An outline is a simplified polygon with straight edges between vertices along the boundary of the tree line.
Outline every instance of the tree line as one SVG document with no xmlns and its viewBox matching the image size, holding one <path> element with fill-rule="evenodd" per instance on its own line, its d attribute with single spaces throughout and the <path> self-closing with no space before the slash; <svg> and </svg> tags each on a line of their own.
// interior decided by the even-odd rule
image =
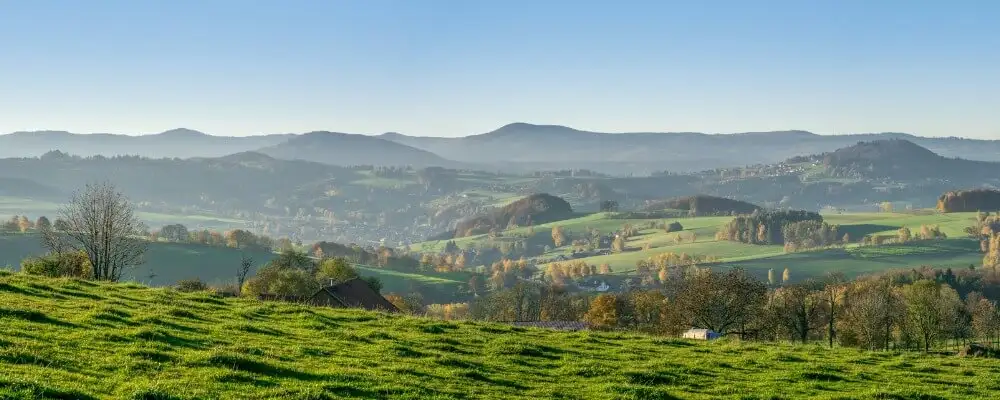
<svg viewBox="0 0 1000 400">
<path fill-rule="evenodd" d="M 724 336 L 735 336 L 744 340 L 816 342 L 869 349 L 921 349 L 927 351 L 948 341 L 1000 340 L 1000 314 L 996 302 L 1000 281 L 995 271 L 969 270 L 957 275 L 951 271 L 925 269 L 894 272 L 864 277 L 849 282 L 840 275 L 772 288 L 738 268 L 720 272 L 696 267 L 690 275 L 675 277 L 657 288 L 596 295 L 574 292 L 562 285 L 519 282 L 512 287 L 474 300 L 469 305 L 469 318 L 494 321 L 585 321 L 595 330 L 627 330 L 675 336 L 691 328 L 709 329 Z"/>
</svg>

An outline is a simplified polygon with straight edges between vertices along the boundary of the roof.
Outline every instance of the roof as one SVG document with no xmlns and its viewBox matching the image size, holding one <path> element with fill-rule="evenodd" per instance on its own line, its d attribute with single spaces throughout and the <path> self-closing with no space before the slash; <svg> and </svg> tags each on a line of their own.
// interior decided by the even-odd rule
<svg viewBox="0 0 1000 400">
<path fill-rule="evenodd" d="M 584 330 L 588 329 L 588 325 L 586 322 L 572 321 L 519 321 L 511 323 L 515 326 L 522 327 L 530 327 L 563 330 Z"/>
<path fill-rule="evenodd" d="M 357 278 L 335 285 L 322 288 L 317 293 L 312 296 L 312 300 L 315 304 L 319 296 L 327 295 L 344 307 L 359 308 L 364 308 L 368 310 L 377 310 L 395 312 L 399 312 L 398 308 L 369 286 L 367 282 L 358 278 Z"/>
</svg>

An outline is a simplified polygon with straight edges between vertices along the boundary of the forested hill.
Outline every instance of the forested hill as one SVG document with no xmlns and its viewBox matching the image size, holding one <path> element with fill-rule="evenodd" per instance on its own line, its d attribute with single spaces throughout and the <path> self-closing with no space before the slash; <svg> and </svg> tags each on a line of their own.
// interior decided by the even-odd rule
<svg viewBox="0 0 1000 400">
<path fill-rule="evenodd" d="M 427 151 L 414 148 L 391 141 L 371 136 L 330 132 L 312 132 L 299 136 L 295 136 L 284 142 L 261 149 L 260 152 L 280 159 L 313 161 L 327 164 L 347 166 L 354 165 L 411 166 L 459 166 L 459 163 L 453 162 Z"/>
<path fill-rule="evenodd" d="M 884 133 L 841 135 L 821 135 L 799 130 L 726 134 L 710 134 L 691 132 L 650 132 L 606 133 L 581 130 L 558 125 L 539 125 L 515 122 L 489 132 L 454 138 L 408 136 L 400 133 L 389 133 L 377 136 L 324 132 L 235 137 L 209 135 L 190 129 L 175 129 L 157 134 L 136 136 L 101 134 L 77 134 L 61 131 L 21 132 L 0 135 L 0 158 L 39 156 L 53 149 L 80 155 L 135 155 L 147 157 L 215 157 L 246 151 L 259 151 L 279 158 L 308 160 L 337 165 L 392 165 L 437 166 L 511 172 L 528 172 L 540 170 L 588 169 L 606 173 L 643 175 L 657 171 L 692 172 L 709 169 L 776 163 L 794 156 L 825 153 L 863 141 L 898 139 L 907 140 L 943 156 L 985 161 L 1000 161 L 1000 141 L 955 138 L 928 138 L 899 133 Z"/>
<path fill-rule="evenodd" d="M 900 180 L 941 179 L 959 178 L 964 179 L 995 179 L 1000 168 L 1000 162 L 975 161 L 958 158 L 949 158 L 941 156 L 908 140 L 893 139 L 858 143 L 852 146 L 840 149 L 822 156 L 822 163 L 833 175 Z"/>
<path fill-rule="evenodd" d="M 501 165 L 505 168 L 529 166 L 536 169 L 565 169 L 582 168 L 614 173 L 641 173 L 666 170 L 678 172 L 691 172 L 722 167 L 776 163 L 794 156 L 829 152 L 863 141 L 898 139 L 909 140 L 944 156 L 989 161 L 1000 161 L 1000 141 L 953 138 L 928 138 L 899 133 L 885 133 L 838 135 L 821 135 L 799 130 L 726 134 L 709 134 L 689 132 L 656 132 L 603 133 L 574 129 L 566 126 L 513 123 L 487 133 L 457 138 L 415 137 L 395 133 L 383 135 L 383 138 L 432 152 L 450 160 Z"/>
</svg>

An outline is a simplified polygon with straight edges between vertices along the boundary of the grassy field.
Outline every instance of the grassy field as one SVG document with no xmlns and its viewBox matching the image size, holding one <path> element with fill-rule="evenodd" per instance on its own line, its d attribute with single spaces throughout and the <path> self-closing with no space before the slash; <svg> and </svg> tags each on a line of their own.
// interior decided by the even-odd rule
<svg viewBox="0 0 1000 400">
<path fill-rule="evenodd" d="M 840 231 L 848 233 L 855 241 L 868 234 L 895 235 L 899 228 L 905 226 L 917 233 L 922 225 L 938 225 L 949 238 L 945 240 L 912 242 L 907 244 L 858 249 L 853 247 L 786 254 L 781 246 L 760 246 L 727 241 L 716 241 L 714 236 L 719 227 L 730 221 L 732 217 L 707 217 L 647 220 L 641 219 L 614 219 L 601 212 L 567 220 L 534 226 L 536 240 L 549 240 L 552 227 L 558 225 L 571 236 L 583 234 L 593 228 L 609 234 L 627 224 L 640 228 L 639 234 L 630 238 L 626 244 L 629 251 L 610 255 L 581 258 L 587 263 L 597 265 L 608 263 L 617 274 L 629 274 L 635 270 L 636 262 L 664 252 L 684 253 L 718 257 L 721 261 L 719 267 L 741 266 L 763 279 L 771 268 L 782 270 L 787 267 L 793 271 L 793 280 L 822 276 L 828 272 L 838 271 L 850 276 L 898 268 L 917 267 L 925 265 L 942 268 L 966 268 L 970 265 L 981 265 L 982 256 L 976 242 L 964 238 L 964 228 L 974 223 L 975 213 L 961 213 L 941 214 L 928 209 L 902 213 L 836 213 L 823 215 L 826 221 L 840 226 Z M 684 227 L 684 233 L 667 233 L 659 229 L 645 228 L 651 222 L 660 223 L 678 220 Z M 446 241 L 425 242 L 411 247 L 417 251 L 442 251 Z M 487 240 L 483 235 L 456 239 L 456 243 L 462 248 L 471 243 Z M 570 246 L 553 249 L 540 258 L 546 258 L 569 253 Z M 510 236 L 527 234 L 529 227 L 508 230 L 505 234 Z M 678 244 L 676 239 L 679 235 L 686 239 Z M 693 232 L 695 241 L 688 241 Z"/>
<path fill-rule="evenodd" d="M 225 217 L 205 215 L 177 215 L 139 211 L 138 217 L 146 224 L 155 229 L 170 224 L 182 224 L 192 229 L 226 230 L 245 227 L 247 221 Z M 0 220 L 7 220 L 13 215 L 27 215 L 33 220 L 42 215 L 54 220 L 58 213 L 60 205 L 52 202 L 0 196 Z"/>
<path fill-rule="evenodd" d="M 0 272 L 0 399 L 200 399 L 315 399 L 358 398 L 427 399 L 751 399 L 777 398 L 855 399 L 980 399 L 994 397 L 1000 387 L 1000 366 L 993 360 L 913 353 L 871 352 L 814 345 L 758 344 L 721 341 L 706 343 L 640 335 L 590 332 L 568 333 L 473 322 L 449 322 L 352 310 L 341 310 L 216 297 L 203 293 L 188 294 L 134 285 L 36 278 Z"/>
<path fill-rule="evenodd" d="M 125 280 L 139 282 L 156 286 L 171 285 L 182 279 L 198 278 L 211 285 L 222 285 L 234 282 L 236 270 L 243 255 L 253 256 L 255 267 L 260 267 L 275 257 L 273 253 L 261 251 L 247 251 L 229 248 L 205 246 L 200 245 L 158 242 L 149 244 L 145 257 L 146 263 L 126 273 Z M 465 274 L 437 275 L 424 275 L 373 268 L 359 267 L 360 273 L 365 276 L 378 276 L 384 284 L 384 292 L 408 293 L 414 290 L 414 285 L 430 286 L 430 293 L 438 293 L 437 297 L 443 298 L 445 293 L 453 293 L 460 284 L 469 281 Z M 27 257 L 45 254 L 36 235 L 19 235 L 0 236 L 0 266 L 8 265 L 17 269 L 21 260 Z M 150 278 L 151 273 L 156 275 Z"/>
</svg>

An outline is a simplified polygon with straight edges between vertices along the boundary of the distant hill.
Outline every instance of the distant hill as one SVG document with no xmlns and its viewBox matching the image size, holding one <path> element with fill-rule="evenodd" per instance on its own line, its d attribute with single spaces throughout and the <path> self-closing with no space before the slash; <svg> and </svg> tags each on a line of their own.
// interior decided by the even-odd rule
<svg viewBox="0 0 1000 400">
<path fill-rule="evenodd" d="M 326 164 L 347 166 L 354 165 L 412 166 L 453 166 L 457 164 L 427 151 L 414 148 L 395 142 L 377 137 L 355 134 L 324 132 L 312 132 L 293 137 L 282 143 L 260 149 L 259 152 L 276 158 L 312 161 Z"/>
<path fill-rule="evenodd" d="M 662 201 L 657 201 L 649 203 L 645 208 L 648 211 L 655 211 L 668 209 L 681 210 L 692 212 L 697 215 L 719 215 L 748 214 L 760 209 L 762 207 L 747 202 L 720 197 L 704 195 L 697 195 L 670 199 Z"/>
<path fill-rule="evenodd" d="M 573 211 L 571 205 L 562 198 L 543 193 L 528 196 L 484 215 L 472 218 L 458 223 L 452 236 L 456 238 L 487 233 L 492 229 L 503 230 L 514 224 L 520 225 L 535 224 L 541 224 L 573 217 Z"/>
<path fill-rule="evenodd" d="M 841 135 L 819 135 L 799 130 L 729 134 L 709 134 L 689 132 L 657 133 L 652 132 L 608 133 L 584 131 L 563 126 L 513 123 L 487 133 L 457 138 L 416 137 L 393 133 L 383 134 L 382 138 L 432 152 L 448 159 L 465 162 L 490 163 L 506 168 L 540 169 L 585 168 L 614 173 L 644 173 L 664 170 L 687 172 L 723 167 L 775 163 L 797 155 L 825 153 L 863 141 L 894 139 L 906 139 L 945 156 L 988 161 L 1000 161 L 1000 141 L 947 138 L 926 138 L 900 133 Z"/>
<path fill-rule="evenodd" d="M 56 150 L 82 156 L 102 155 L 106 156 L 123 155 L 136 155 L 156 158 L 171 157 L 214 157 L 266 147 L 287 140 L 291 135 L 271 135 L 236 137 L 214 136 L 193 130 L 181 128 L 167 131 L 158 134 L 134 136 L 96 133 L 92 134 L 78 134 L 62 131 L 17 132 L 0 136 L 0 158 L 19 157 L 34 157 Z"/>
<path fill-rule="evenodd" d="M 900 180 L 939 179 L 966 180 L 995 179 L 1000 163 L 968 160 L 964 159 L 943 157 L 908 140 L 894 139 L 863 142 L 822 155 L 822 164 L 835 175 Z"/>
</svg>

